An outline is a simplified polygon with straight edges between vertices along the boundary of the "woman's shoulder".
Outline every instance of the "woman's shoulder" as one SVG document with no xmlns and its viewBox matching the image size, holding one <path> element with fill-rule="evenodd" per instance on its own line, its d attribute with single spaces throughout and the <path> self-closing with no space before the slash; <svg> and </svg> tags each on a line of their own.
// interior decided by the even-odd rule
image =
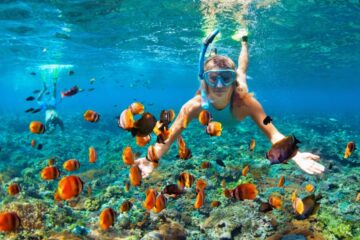
<svg viewBox="0 0 360 240">
<path fill-rule="evenodd" d="M 186 102 L 183 106 L 190 107 L 195 109 L 197 108 L 201 108 L 201 96 L 199 95 L 197 95 L 195 96 Z"/>
<path fill-rule="evenodd" d="M 197 115 L 202 109 L 201 100 L 201 96 L 197 95 L 195 96 L 189 100 L 182 106 L 182 110 L 189 114 L 192 114 Z"/>
</svg>

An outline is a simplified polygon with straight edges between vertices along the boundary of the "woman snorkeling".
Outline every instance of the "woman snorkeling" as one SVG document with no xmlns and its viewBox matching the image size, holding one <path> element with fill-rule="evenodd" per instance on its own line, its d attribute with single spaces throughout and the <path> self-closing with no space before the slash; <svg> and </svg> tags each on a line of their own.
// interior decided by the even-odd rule
<svg viewBox="0 0 360 240">
<path fill-rule="evenodd" d="M 247 32 L 238 38 L 241 42 L 241 49 L 238 61 L 239 66 L 236 68 L 235 64 L 228 56 L 212 55 L 204 62 L 206 49 L 215 37 L 218 31 L 214 31 L 204 42 L 202 51 L 200 55 L 200 67 L 199 76 L 201 80 L 200 88 L 195 96 L 183 105 L 178 115 L 170 129 L 170 134 L 165 143 L 156 143 L 154 147 L 157 158 L 160 159 L 169 149 L 171 145 L 180 135 L 183 129 L 183 121 L 189 122 L 193 119 L 198 117 L 201 111 L 205 109 L 211 113 L 212 117 L 220 122 L 225 126 L 237 124 L 249 115 L 273 145 L 286 137 L 278 131 L 272 123 L 264 124 L 263 122 L 267 117 L 261 105 L 252 94 L 248 93 L 246 78 L 248 62 Z M 325 170 L 324 166 L 316 162 L 320 157 L 311 153 L 298 151 L 291 159 L 304 171 L 309 174 L 320 174 Z M 147 156 L 135 160 L 142 172 L 142 177 L 148 177 L 156 165 L 151 158 L 155 154 L 148 150 Z"/>
<path fill-rule="evenodd" d="M 45 126 L 46 132 L 50 133 L 54 131 L 55 130 L 57 125 L 59 126 L 62 131 L 64 131 L 64 125 L 56 110 L 56 105 L 57 107 L 58 102 L 56 98 L 56 88 L 57 82 L 56 84 L 57 79 L 53 79 L 53 87 L 51 97 L 46 98 L 45 94 L 47 90 L 47 86 L 45 81 L 43 81 L 43 88 L 39 94 L 37 98 L 37 102 L 42 110 L 45 110 Z"/>
</svg>

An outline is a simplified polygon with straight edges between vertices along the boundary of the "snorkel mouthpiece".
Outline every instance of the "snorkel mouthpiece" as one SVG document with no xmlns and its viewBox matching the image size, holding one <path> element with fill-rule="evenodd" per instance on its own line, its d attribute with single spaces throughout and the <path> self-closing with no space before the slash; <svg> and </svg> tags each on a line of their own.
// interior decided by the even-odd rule
<svg viewBox="0 0 360 240">
<path fill-rule="evenodd" d="M 204 69 L 205 55 L 208 47 L 212 42 L 219 32 L 219 30 L 217 29 L 215 30 L 207 36 L 207 37 L 203 42 L 199 58 L 199 79 L 202 80 L 204 79 Z M 201 89 L 202 108 L 207 109 L 209 106 L 209 101 L 206 96 L 205 89 Z"/>
</svg>

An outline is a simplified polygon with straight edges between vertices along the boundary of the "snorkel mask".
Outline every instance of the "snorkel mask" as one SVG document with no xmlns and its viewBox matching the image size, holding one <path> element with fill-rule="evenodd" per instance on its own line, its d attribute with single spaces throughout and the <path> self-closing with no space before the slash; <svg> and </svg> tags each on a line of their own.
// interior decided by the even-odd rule
<svg viewBox="0 0 360 240">
<path fill-rule="evenodd" d="M 220 86 L 221 87 L 226 87 L 231 86 L 234 82 L 236 78 L 236 72 L 232 69 L 220 69 L 218 70 L 211 70 L 204 72 L 203 76 L 205 76 L 203 78 L 208 85 L 213 88 L 216 87 Z M 221 85 L 218 84 L 221 83 Z"/>
<path fill-rule="evenodd" d="M 219 32 L 219 30 L 217 29 L 207 36 L 207 37 L 203 42 L 199 58 L 199 79 L 205 81 L 208 86 L 212 87 L 216 87 L 218 86 L 223 87 L 227 87 L 233 84 L 236 78 L 236 72 L 232 69 L 227 69 L 211 70 L 204 72 L 205 55 L 208 47 L 212 42 Z M 206 95 L 205 89 L 201 89 L 200 94 L 201 92 L 202 108 L 208 109 L 209 105 L 209 100 Z"/>
</svg>

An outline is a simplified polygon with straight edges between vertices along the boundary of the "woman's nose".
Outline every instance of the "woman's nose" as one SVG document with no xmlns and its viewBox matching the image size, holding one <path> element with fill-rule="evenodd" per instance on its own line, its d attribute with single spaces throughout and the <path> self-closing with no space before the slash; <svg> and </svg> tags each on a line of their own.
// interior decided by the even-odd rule
<svg viewBox="0 0 360 240">
<path fill-rule="evenodd" d="M 223 85 L 221 80 L 219 79 L 221 78 L 217 78 L 216 86 L 217 88 L 221 88 L 225 86 Z"/>
</svg>

